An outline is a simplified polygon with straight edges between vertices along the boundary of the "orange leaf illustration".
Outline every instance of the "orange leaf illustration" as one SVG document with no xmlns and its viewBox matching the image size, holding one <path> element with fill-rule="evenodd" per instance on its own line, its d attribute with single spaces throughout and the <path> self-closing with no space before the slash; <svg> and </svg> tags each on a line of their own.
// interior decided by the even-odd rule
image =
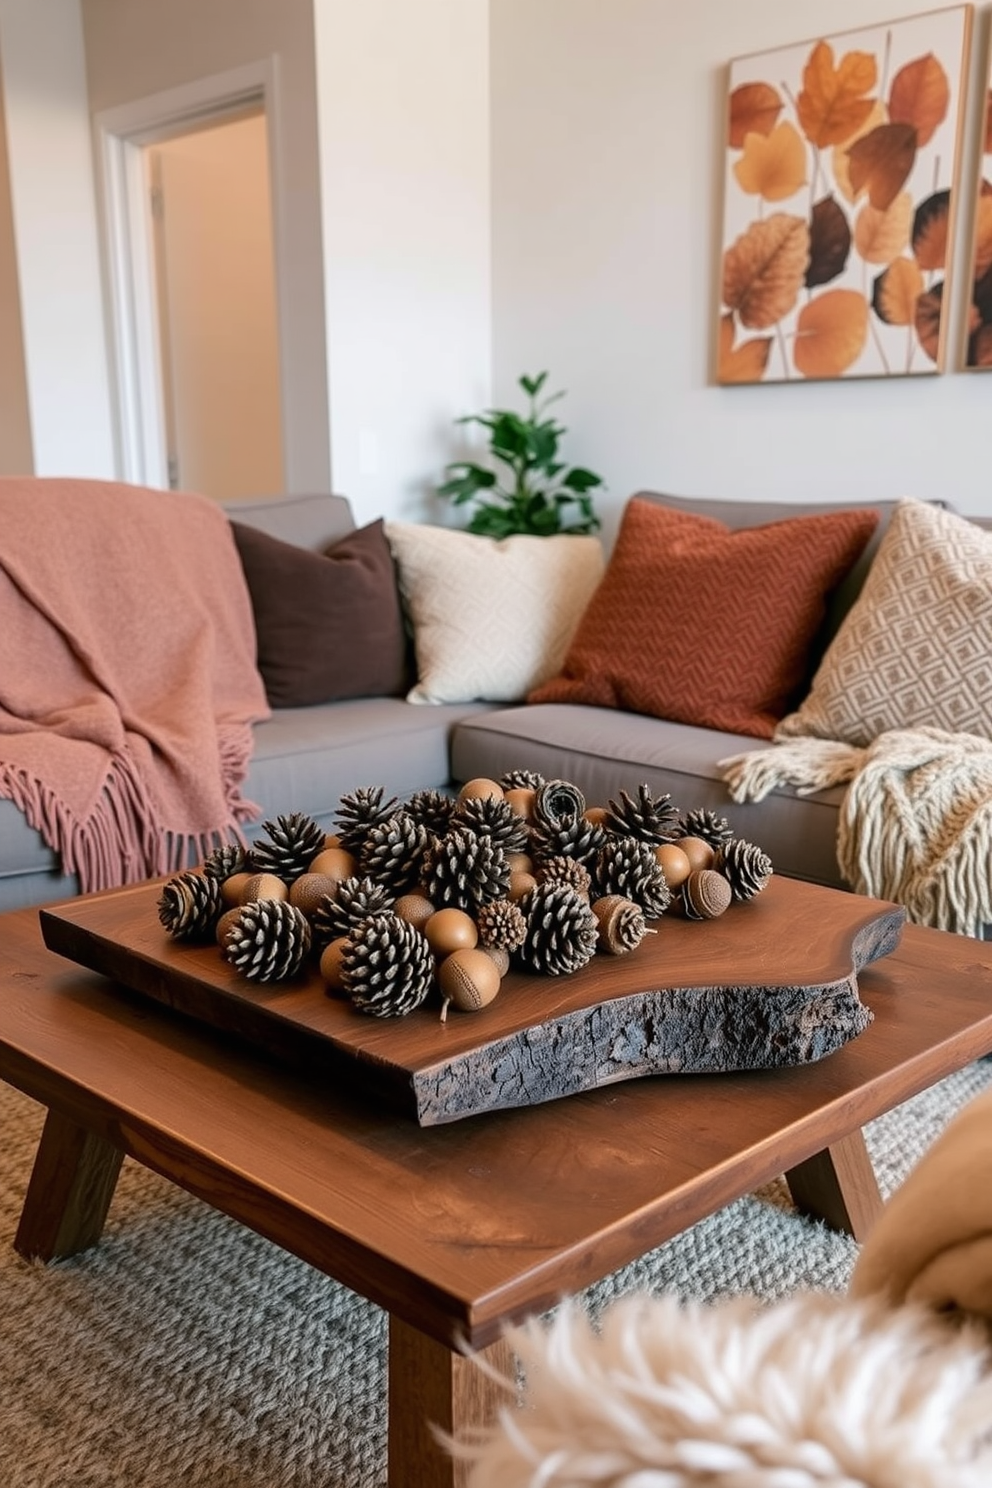
<svg viewBox="0 0 992 1488">
<path fill-rule="evenodd" d="M 888 113 L 884 102 L 876 99 L 871 111 L 862 127 L 841 146 L 834 147 L 831 158 L 832 170 L 837 187 L 842 197 L 850 203 L 854 203 L 860 193 L 853 191 L 850 180 L 849 152 L 853 143 L 880 125 L 888 122 Z"/>
<path fill-rule="evenodd" d="M 809 253 L 809 230 L 803 219 L 784 213 L 775 213 L 765 220 L 753 223 L 724 253 L 722 298 L 725 305 L 736 311 L 742 324 L 750 329 L 766 329 L 774 325 L 793 308 L 802 285 Z"/>
<path fill-rule="evenodd" d="M 921 269 L 929 271 L 944 269 L 946 259 L 949 228 L 950 194 L 949 190 L 941 190 L 933 194 L 920 204 L 914 216 L 912 239 L 913 252 Z"/>
<path fill-rule="evenodd" d="M 887 210 L 901 190 L 909 175 L 916 157 L 916 132 L 912 125 L 891 123 L 879 126 L 853 144 L 848 152 L 850 181 L 856 195 L 866 188 L 871 204 L 881 211 Z"/>
<path fill-rule="evenodd" d="M 907 192 L 901 192 L 886 212 L 880 211 L 867 202 L 859 212 L 854 228 L 854 242 L 858 253 L 866 262 L 874 264 L 888 264 L 901 255 L 909 245 L 913 211 L 911 195 Z"/>
<path fill-rule="evenodd" d="M 747 193 L 757 195 L 768 201 L 780 201 L 791 196 L 805 184 L 807 167 L 806 148 L 800 135 L 791 123 L 783 122 L 775 127 L 767 137 L 753 132 L 745 137 L 743 153 L 732 169 L 741 189 Z"/>
<path fill-rule="evenodd" d="M 945 69 L 931 52 L 902 67 L 894 76 L 889 97 L 889 114 L 891 122 L 910 125 L 916 130 L 918 147 L 926 146 L 946 116 L 950 100 L 950 88 Z"/>
<path fill-rule="evenodd" d="M 775 125 L 783 106 L 783 101 L 777 90 L 766 82 L 743 83 L 731 92 L 729 103 L 729 143 L 732 148 L 738 149 L 743 147 L 746 135 L 753 132 L 766 137 Z"/>
<path fill-rule="evenodd" d="M 721 317 L 719 332 L 719 351 L 717 381 L 722 384 L 740 384 L 760 382 L 765 372 L 772 343 L 772 337 L 756 337 L 743 342 L 739 347 L 734 347 L 734 316 L 729 314 Z"/>
<path fill-rule="evenodd" d="M 794 361 L 797 371 L 809 378 L 838 378 L 854 364 L 864 347 L 868 333 L 868 303 L 861 294 L 853 290 L 836 289 L 825 292 L 804 306 L 798 317 L 796 339 L 794 345 Z"/>
<path fill-rule="evenodd" d="M 821 40 L 814 46 L 803 72 L 803 86 L 796 103 L 799 122 L 809 142 L 820 147 L 843 144 L 861 128 L 871 112 L 874 100 L 864 97 L 876 85 L 877 69 L 874 57 L 869 53 L 853 51 L 845 54 L 835 69 L 833 49 L 828 42 Z"/>
<path fill-rule="evenodd" d="M 925 353 L 936 363 L 939 356 L 943 285 L 941 282 L 919 297 L 916 307 L 915 324 L 918 340 Z"/>
<path fill-rule="evenodd" d="M 973 274 L 975 280 L 981 279 L 992 264 L 992 192 L 984 192 L 979 196 L 976 206 L 975 241 L 975 260 Z"/>
<path fill-rule="evenodd" d="M 872 302 L 873 308 L 881 320 L 887 324 L 907 326 L 915 324 L 917 302 L 924 289 L 923 277 L 918 264 L 912 258 L 904 257 L 895 259 L 875 281 Z"/>
</svg>

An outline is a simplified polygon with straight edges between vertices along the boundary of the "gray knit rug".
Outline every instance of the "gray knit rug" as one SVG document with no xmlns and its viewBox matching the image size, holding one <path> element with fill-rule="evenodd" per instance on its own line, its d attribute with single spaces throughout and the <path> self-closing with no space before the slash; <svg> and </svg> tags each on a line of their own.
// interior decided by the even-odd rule
<svg viewBox="0 0 992 1488">
<path fill-rule="evenodd" d="M 102 1245 L 83 1256 L 48 1268 L 19 1260 L 11 1246 L 43 1114 L 38 1106 L 0 1084 L 0 1488 L 376 1488 L 385 1483 L 385 1317 L 379 1310 L 130 1161 L 125 1163 Z M 797 1215 L 781 1180 L 734 1204 L 591 1289 L 587 1298 L 594 1310 L 635 1287 L 707 1299 L 745 1291 L 769 1299 L 808 1289 L 842 1291 L 856 1255 L 853 1242 Z M 873 1123 L 865 1133 L 883 1192 L 891 1192 L 960 1106 L 992 1084 L 992 1060 L 977 1063 Z"/>
</svg>

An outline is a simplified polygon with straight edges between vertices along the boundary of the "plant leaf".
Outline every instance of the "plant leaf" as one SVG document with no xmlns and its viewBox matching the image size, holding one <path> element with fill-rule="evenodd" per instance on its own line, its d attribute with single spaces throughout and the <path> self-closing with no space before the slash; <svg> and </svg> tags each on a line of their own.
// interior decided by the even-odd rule
<svg viewBox="0 0 992 1488">
<path fill-rule="evenodd" d="M 791 123 L 786 121 L 777 125 L 767 137 L 753 132 L 746 135 L 742 157 L 734 163 L 733 172 L 741 189 L 749 194 L 758 195 L 768 201 L 781 201 L 793 195 L 806 183 L 807 171 L 806 147 L 799 133 Z"/>
<path fill-rule="evenodd" d="M 525 375 L 521 376 L 519 380 L 519 384 L 526 393 L 532 397 L 536 397 L 540 391 L 548 375 L 548 371 L 544 371 L 533 378 Z"/>
<path fill-rule="evenodd" d="M 875 99 L 871 111 L 862 127 L 842 145 L 835 146 L 831 153 L 831 165 L 835 184 L 839 193 L 844 200 L 853 205 L 861 193 L 856 192 L 851 185 L 849 152 L 852 145 L 880 125 L 889 122 L 886 106 L 882 100 Z"/>
<path fill-rule="evenodd" d="M 731 91 L 729 102 L 729 143 L 732 148 L 738 149 L 743 147 L 746 135 L 753 132 L 766 137 L 773 128 L 783 107 L 783 100 L 775 88 L 765 82 L 748 82 L 740 85 Z"/>
<path fill-rule="evenodd" d="M 811 215 L 809 260 L 805 275 L 805 287 L 812 288 L 827 283 L 839 275 L 846 266 L 851 244 L 851 234 L 847 216 L 832 195 L 819 200 L 814 206 Z"/>
<path fill-rule="evenodd" d="M 982 278 L 992 264 L 992 186 L 983 181 L 983 188 L 976 203 L 976 213 L 974 237 L 975 259 L 973 276 L 976 281 Z"/>
<path fill-rule="evenodd" d="M 563 477 L 561 484 L 572 492 L 584 493 L 603 484 L 602 478 L 584 467 L 574 467 Z"/>
<path fill-rule="evenodd" d="M 772 345 L 772 337 L 754 337 L 734 347 L 734 315 L 728 314 L 720 318 L 717 381 L 724 385 L 757 383 L 763 379 Z"/>
<path fill-rule="evenodd" d="M 881 211 L 887 210 L 903 187 L 915 162 L 917 150 L 916 132 L 912 125 L 891 123 L 881 125 L 853 143 L 848 151 L 850 182 L 856 195 L 866 188 L 871 204 Z"/>
<path fill-rule="evenodd" d="M 921 347 L 934 363 L 938 363 L 939 355 L 943 286 L 942 282 L 937 284 L 920 296 L 916 304 L 915 326 L 919 343 Z"/>
<path fill-rule="evenodd" d="M 912 199 L 908 192 L 901 192 L 886 211 L 881 211 L 866 202 L 858 213 L 854 230 L 854 242 L 860 257 L 870 264 L 888 264 L 905 252 L 910 243 L 910 232 L 913 212 Z"/>
<path fill-rule="evenodd" d="M 868 304 L 860 292 L 844 289 L 827 290 L 806 304 L 798 315 L 793 357 L 797 371 L 808 378 L 837 378 L 854 364 L 864 347 L 868 333 Z"/>
<path fill-rule="evenodd" d="M 871 112 L 874 100 L 864 97 L 876 86 L 877 64 L 870 53 L 855 51 L 846 53 L 835 68 L 833 47 L 822 39 L 813 47 L 803 73 L 803 87 L 798 96 L 796 107 L 800 125 L 809 142 L 821 148 L 845 143 L 861 128 Z"/>
<path fill-rule="evenodd" d="M 892 123 L 908 124 L 916 130 L 918 147 L 926 146 L 946 116 L 950 100 L 950 89 L 946 71 L 931 51 L 904 66 L 894 75 L 889 96 L 889 116 Z"/>
<path fill-rule="evenodd" d="M 982 325 L 969 342 L 968 365 L 979 368 L 987 368 L 992 367 L 992 325 Z"/>
<path fill-rule="evenodd" d="M 949 232 L 950 196 L 949 190 L 941 190 L 926 198 L 917 208 L 913 219 L 912 240 L 913 253 L 921 269 L 929 271 L 945 269 Z"/>
<path fill-rule="evenodd" d="M 722 298 L 725 305 L 737 313 L 742 324 L 751 329 L 768 329 L 793 308 L 802 285 L 809 254 L 809 228 L 802 218 L 783 213 L 775 213 L 763 221 L 754 222 L 724 253 Z"/>
<path fill-rule="evenodd" d="M 915 259 L 907 257 L 896 258 L 874 281 L 872 303 L 874 311 L 883 322 L 890 325 L 911 326 L 915 324 L 917 302 L 924 289 L 924 280 L 919 266 Z"/>
</svg>

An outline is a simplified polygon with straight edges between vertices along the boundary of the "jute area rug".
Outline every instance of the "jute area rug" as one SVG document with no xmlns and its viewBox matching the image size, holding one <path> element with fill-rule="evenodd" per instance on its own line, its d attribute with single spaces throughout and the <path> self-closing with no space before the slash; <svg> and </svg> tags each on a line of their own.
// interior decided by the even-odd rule
<svg viewBox="0 0 992 1488">
<path fill-rule="evenodd" d="M 0 1488 L 378 1488 L 385 1483 L 385 1317 L 376 1308 L 133 1163 L 126 1161 L 102 1244 L 84 1256 L 47 1268 L 22 1262 L 10 1247 L 42 1120 L 41 1108 L 0 1084 Z M 771 1299 L 807 1289 L 843 1291 L 857 1250 L 853 1242 L 797 1215 L 781 1181 L 737 1202 L 593 1288 L 586 1297 L 594 1310 L 635 1287 L 705 1299 L 743 1292 Z M 865 1133 L 883 1192 L 891 1192 L 957 1109 L 992 1083 L 992 1059 L 975 1064 L 873 1123 Z"/>
</svg>

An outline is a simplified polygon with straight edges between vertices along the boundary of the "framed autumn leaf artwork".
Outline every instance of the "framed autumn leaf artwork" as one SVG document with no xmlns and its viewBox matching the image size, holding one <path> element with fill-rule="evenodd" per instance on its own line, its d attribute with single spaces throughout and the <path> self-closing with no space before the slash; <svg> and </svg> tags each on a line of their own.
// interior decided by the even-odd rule
<svg viewBox="0 0 992 1488">
<path fill-rule="evenodd" d="M 967 4 L 733 60 L 729 72 L 717 378 L 720 384 L 932 374 L 944 366 L 952 228 L 957 206 L 961 124 L 973 8 Z"/>
<path fill-rule="evenodd" d="M 965 366 L 984 370 L 992 367 L 992 41 L 990 41 L 988 66 L 986 70 L 987 82 L 983 98 L 977 186 L 975 194 L 971 262 L 971 293 L 968 300 L 965 348 Z"/>
</svg>

